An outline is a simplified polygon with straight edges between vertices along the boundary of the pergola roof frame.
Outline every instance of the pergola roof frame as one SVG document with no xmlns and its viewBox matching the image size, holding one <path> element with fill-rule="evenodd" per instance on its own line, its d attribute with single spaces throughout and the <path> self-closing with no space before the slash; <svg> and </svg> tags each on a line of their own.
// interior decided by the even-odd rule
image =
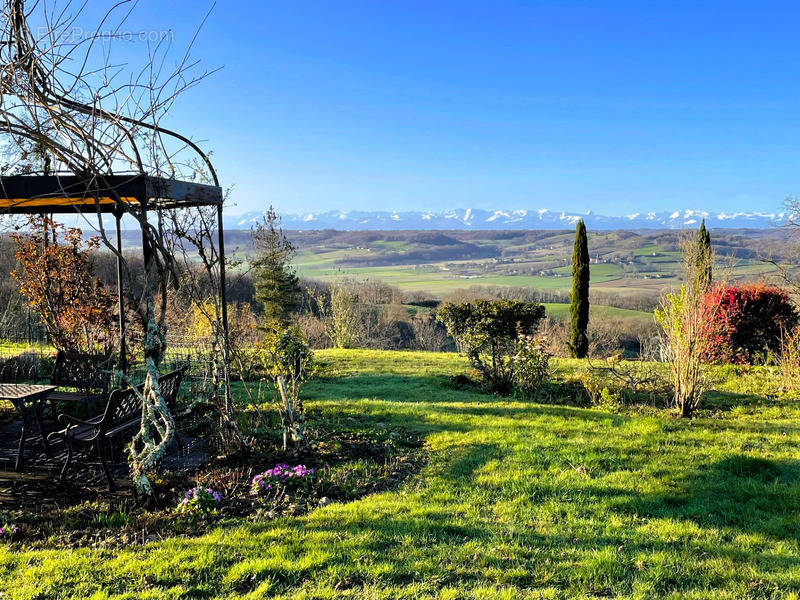
<svg viewBox="0 0 800 600">
<path fill-rule="evenodd" d="M 85 178 L 73 175 L 19 175 L 0 177 L 0 214 L 59 214 L 79 212 L 84 213 L 116 213 L 120 211 L 120 201 L 129 205 L 146 204 L 147 209 L 175 209 L 208 206 L 222 206 L 223 194 L 219 186 L 139 174 L 106 175 L 101 178 Z"/>
</svg>

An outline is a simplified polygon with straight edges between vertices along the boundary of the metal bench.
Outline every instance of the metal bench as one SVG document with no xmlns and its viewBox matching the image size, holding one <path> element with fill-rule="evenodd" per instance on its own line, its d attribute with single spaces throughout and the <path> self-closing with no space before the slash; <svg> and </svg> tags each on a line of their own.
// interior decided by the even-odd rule
<svg viewBox="0 0 800 600">
<path fill-rule="evenodd" d="M 49 435 L 48 440 L 61 439 L 67 444 L 67 456 L 59 477 L 59 483 L 63 483 L 73 461 L 75 446 L 79 445 L 94 451 L 98 456 L 110 490 L 114 491 L 115 485 L 107 463 L 107 454 L 117 448 L 123 446 L 133 438 L 136 429 L 140 426 L 142 408 L 141 401 L 144 385 L 140 384 L 134 388 L 117 389 L 112 392 L 102 414 L 83 420 L 64 414 L 58 415 L 58 420 L 65 428 Z M 159 382 L 165 402 L 171 409 L 175 404 L 178 392 L 186 367 L 182 367 L 159 377 Z"/>
</svg>

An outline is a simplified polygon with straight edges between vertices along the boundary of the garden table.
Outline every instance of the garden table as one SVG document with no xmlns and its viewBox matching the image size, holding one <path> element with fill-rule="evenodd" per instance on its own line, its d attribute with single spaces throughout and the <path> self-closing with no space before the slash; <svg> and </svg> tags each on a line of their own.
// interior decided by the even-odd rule
<svg viewBox="0 0 800 600">
<path fill-rule="evenodd" d="M 25 438 L 29 430 L 36 427 L 43 441 L 46 455 L 50 458 L 50 448 L 44 428 L 41 407 L 41 402 L 57 387 L 52 385 L 44 385 L 9 383 L 0 383 L 0 400 L 7 400 L 11 402 L 22 418 L 22 426 L 15 468 L 19 472 L 23 467 Z"/>
</svg>

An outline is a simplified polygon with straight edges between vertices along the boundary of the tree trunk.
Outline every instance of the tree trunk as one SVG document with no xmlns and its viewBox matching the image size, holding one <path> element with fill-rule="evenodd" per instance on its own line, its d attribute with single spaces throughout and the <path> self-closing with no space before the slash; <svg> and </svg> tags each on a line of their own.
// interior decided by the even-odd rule
<svg viewBox="0 0 800 600">
<path fill-rule="evenodd" d="M 164 455 L 169 444 L 173 439 L 175 430 L 173 418 L 165 402 L 158 382 L 159 374 L 158 366 L 165 347 L 164 337 L 156 321 L 153 300 L 147 299 L 147 326 L 143 344 L 146 374 L 142 396 L 142 412 L 140 429 L 129 446 L 131 459 L 132 477 L 139 494 L 147 498 L 152 498 L 153 490 L 147 474 Z"/>
<path fill-rule="evenodd" d="M 276 381 L 281 399 L 281 412 L 283 428 L 283 449 L 288 450 L 288 441 L 291 440 L 295 452 L 299 450 L 305 443 L 305 437 L 303 419 L 296 407 L 292 397 L 287 391 L 283 376 L 278 376 Z"/>
</svg>

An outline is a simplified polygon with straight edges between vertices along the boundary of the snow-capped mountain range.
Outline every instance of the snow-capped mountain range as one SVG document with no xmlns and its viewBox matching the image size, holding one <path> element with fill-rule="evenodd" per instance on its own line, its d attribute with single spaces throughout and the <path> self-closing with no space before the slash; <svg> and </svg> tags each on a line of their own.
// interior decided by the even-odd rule
<svg viewBox="0 0 800 600">
<path fill-rule="evenodd" d="M 326 212 L 282 215 L 282 227 L 291 230 L 318 230 L 322 229 L 357 230 L 469 230 L 565 229 L 573 227 L 577 220 L 583 219 L 588 228 L 597 230 L 636 229 L 676 229 L 697 227 L 704 218 L 708 228 L 752 228 L 757 229 L 772 228 L 784 222 L 785 213 L 747 212 L 723 212 L 717 213 L 693 210 L 679 210 L 668 212 L 649 212 L 635 213 L 624 216 L 605 216 L 590 211 L 585 213 L 545 210 L 485 210 L 468 208 L 440 212 L 424 211 L 330 211 Z M 248 229 L 263 217 L 263 212 L 252 211 L 241 215 L 230 215 L 225 218 L 225 227 L 229 229 Z"/>
</svg>

